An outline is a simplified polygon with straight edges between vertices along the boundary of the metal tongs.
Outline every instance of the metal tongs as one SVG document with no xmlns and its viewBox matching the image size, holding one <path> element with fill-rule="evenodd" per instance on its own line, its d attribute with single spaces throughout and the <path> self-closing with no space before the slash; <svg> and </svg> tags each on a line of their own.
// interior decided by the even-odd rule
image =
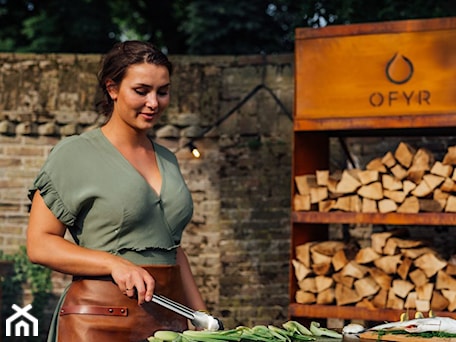
<svg viewBox="0 0 456 342">
<path fill-rule="evenodd" d="M 214 331 L 223 330 L 224 328 L 222 323 L 219 319 L 200 311 L 196 311 L 189 308 L 168 298 L 164 296 L 154 294 L 152 298 L 153 302 L 162 306 L 172 311 L 185 317 L 190 320 L 195 327 L 205 329 L 210 331 Z"/>
</svg>

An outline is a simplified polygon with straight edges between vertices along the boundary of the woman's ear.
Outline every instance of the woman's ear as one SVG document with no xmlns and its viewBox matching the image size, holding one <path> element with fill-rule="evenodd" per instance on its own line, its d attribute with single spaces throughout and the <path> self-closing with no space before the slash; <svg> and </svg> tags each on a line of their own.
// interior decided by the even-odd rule
<svg viewBox="0 0 456 342">
<path fill-rule="evenodd" d="M 115 82 L 111 80 L 107 80 L 106 83 L 106 89 L 110 96 L 113 101 L 115 101 L 117 98 L 117 86 Z"/>
</svg>

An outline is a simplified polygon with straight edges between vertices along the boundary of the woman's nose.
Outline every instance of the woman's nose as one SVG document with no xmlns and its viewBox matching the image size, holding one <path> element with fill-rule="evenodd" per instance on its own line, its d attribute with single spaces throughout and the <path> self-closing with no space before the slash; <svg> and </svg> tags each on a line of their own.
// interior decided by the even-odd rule
<svg viewBox="0 0 456 342">
<path fill-rule="evenodd" d="M 157 108 L 158 104 L 157 98 L 156 94 L 150 93 L 149 93 L 146 99 L 146 106 L 153 109 Z"/>
</svg>

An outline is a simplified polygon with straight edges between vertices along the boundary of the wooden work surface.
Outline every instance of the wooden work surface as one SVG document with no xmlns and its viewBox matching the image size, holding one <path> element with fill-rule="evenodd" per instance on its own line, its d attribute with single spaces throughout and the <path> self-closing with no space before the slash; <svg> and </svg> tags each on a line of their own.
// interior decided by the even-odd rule
<svg viewBox="0 0 456 342">
<path fill-rule="evenodd" d="M 439 337 L 423 338 L 413 336 L 405 335 L 401 335 L 385 334 L 379 339 L 377 333 L 368 331 L 370 332 L 365 332 L 360 335 L 360 339 L 358 341 L 386 341 L 409 342 L 421 342 L 419 341 L 428 342 L 456 342 L 456 338 L 444 338 Z"/>
</svg>

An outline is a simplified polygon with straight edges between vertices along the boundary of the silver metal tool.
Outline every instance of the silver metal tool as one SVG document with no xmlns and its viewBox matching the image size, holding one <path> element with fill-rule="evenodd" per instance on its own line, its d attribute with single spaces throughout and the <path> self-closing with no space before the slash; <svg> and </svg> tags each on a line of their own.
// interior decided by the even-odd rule
<svg viewBox="0 0 456 342">
<path fill-rule="evenodd" d="M 224 328 L 222 323 L 219 319 L 200 311 L 196 311 L 187 307 L 168 298 L 163 296 L 154 294 L 152 298 L 153 302 L 166 308 L 189 319 L 195 327 L 205 329 L 210 331 L 214 331 L 223 330 Z"/>
</svg>

